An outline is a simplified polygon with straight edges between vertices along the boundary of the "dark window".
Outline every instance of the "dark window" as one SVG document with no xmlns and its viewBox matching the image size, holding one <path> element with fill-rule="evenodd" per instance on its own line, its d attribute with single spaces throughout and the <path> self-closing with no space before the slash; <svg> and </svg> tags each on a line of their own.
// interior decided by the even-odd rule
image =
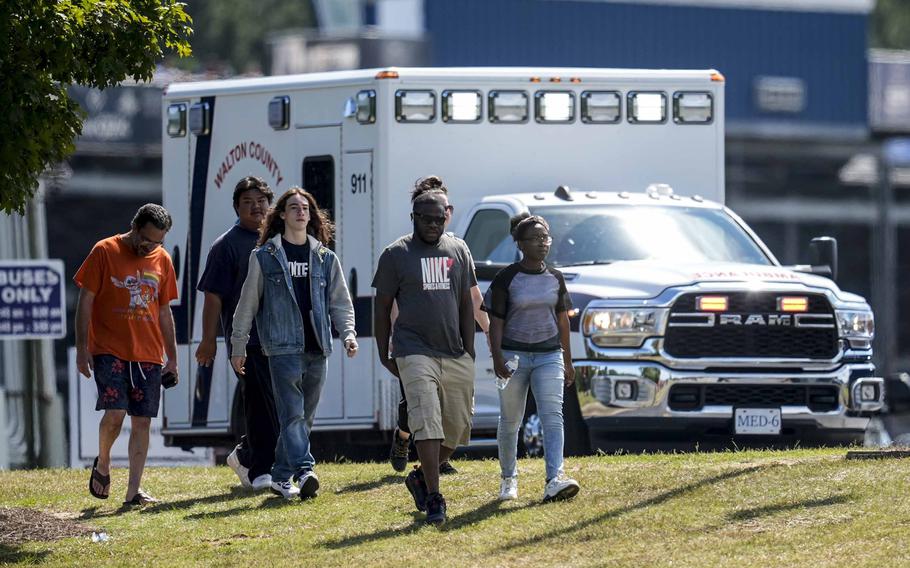
<svg viewBox="0 0 910 568">
<path fill-rule="evenodd" d="M 334 213 L 335 191 L 334 158 L 330 155 L 323 156 L 313 156 L 305 158 L 303 162 L 303 186 L 315 199 L 319 207 L 326 212 L 330 219 L 335 222 Z M 335 244 L 334 239 L 328 246 L 334 251 Z"/>
<path fill-rule="evenodd" d="M 490 280 L 503 266 L 519 260 L 517 247 L 510 234 L 510 218 L 508 213 L 502 210 L 494 209 L 479 210 L 474 216 L 465 234 L 465 240 L 474 258 L 478 278 L 484 280 Z"/>
</svg>

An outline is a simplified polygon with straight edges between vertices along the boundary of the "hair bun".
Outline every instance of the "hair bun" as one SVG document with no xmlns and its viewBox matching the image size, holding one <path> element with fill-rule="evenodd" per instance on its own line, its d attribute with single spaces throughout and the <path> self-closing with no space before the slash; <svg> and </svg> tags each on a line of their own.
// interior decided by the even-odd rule
<svg viewBox="0 0 910 568">
<path fill-rule="evenodd" d="M 514 238 L 517 227 L 520 223 L 531 216 L 529 212 L 524 212 L 514 215 L 510 220 L 510 233 Z"/>
<path fill-rule="evenodd" d="M 441 178 L 435 175 L 427 176 L 420 179 L 416 182 L 416 188 L 424 192 L 429 191 L 442 189 L 444 188 L 444 184 Z"/>
</svg>

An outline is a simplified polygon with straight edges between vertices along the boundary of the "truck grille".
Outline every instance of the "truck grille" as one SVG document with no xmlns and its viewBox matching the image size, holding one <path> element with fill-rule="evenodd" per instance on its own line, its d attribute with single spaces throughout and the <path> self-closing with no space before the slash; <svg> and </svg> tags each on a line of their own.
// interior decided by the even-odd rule
<svg viewBox="0 0 910 568">
<path fill-rule="evenodd" d="M 826 385 L 820 386 L 798 385 L 748 385 L 726 384 L 709 384 L 707 385 L 674 385 L 669 392 L 669 408 L 676 411 L 699 410 L 706 406 L 763 407 L 798 406 L 806 406 L 814 412 L 834 411 L 839 407 L 838 387 Z"/>
<path fill-rule="evenodd" d="M 831 359 L 837 355 L 839 348 L 837 329 L 834 313 L 826 297 L 818 294 L 798 294 L 809 298 L 807 312 L 800 314 L 778 312 L 777 299 L 782 293 L 738 293 L 723 293 L 728 299 L 728 310 L 722 313 L 700 312 L 696 309 L 696 298 L 702 294 L 686 294 L 678 298 L 671 309 L 664 345 L 665 351 L 671 356 L 679 358 L 792 358 Z"/>
</svg>

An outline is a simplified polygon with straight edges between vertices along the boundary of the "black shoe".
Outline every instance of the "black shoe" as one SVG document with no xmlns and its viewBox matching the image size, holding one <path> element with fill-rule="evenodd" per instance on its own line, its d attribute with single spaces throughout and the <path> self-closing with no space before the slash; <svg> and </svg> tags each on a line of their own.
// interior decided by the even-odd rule
<svg viewBox="0 0 910 568">
<path fill-rule="evenodd" d="M 427 496 L 426 505 L 427 516 L 426 521 L 427 523 L 439 526 L 446 522 L 446 502 L 443 496 L 439 493 L 433 493 Z"/>
<path fill-rule="evenodd" d="M 449 461 L 444 462 L 440 463 L 439 470 L 440 475 L 446 475 L 455 474 L 459 472 L 455 467 L 451 465 Z"/>
<path fill-rule="evenodd" d="M 306 500 L 317 496 L 317 494 L 319 487 L 319 481 L 314 471 L 310 470 L 306 470 L 299 473 L 296 477 L 295 481 L 297 482 L 299 489 L 299 496 L 301 500 Z"/>
<path fill-rule="evenodd" d="M 423 473 L 419 466 L 415 466 L 412 472 L 409 473 L 405 480 L 405 484 L 412 496 L 414 500 L 416 508 L 421 512 L 426 511 L 427 492 L 427 488 Z"/>
<path fill-rule="evenodd" d="M 402 472 L 406 470 L 409 456 L 410 438 L 406 439 L 402 439 L 399 435 L 400 431 L 397 427 L 393 434 L 393 438 L 389 460 L 394 470 L 398 472 Z"/>
</svg>

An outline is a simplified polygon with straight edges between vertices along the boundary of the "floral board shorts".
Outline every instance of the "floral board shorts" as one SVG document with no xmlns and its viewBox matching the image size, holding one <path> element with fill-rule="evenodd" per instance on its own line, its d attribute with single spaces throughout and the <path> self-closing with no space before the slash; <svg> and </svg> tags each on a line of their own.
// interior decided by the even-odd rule
<svg viewBox="0 0 910 568">
<path fill-rule="evenodd" d="M 94 376 L 98 390 L 98 397 L 95 410 L 126 410 L 129 416 L 157 417 L 161 392 L 161 365 L 143 362 L 130 362 L 109 354 L 93 355 Z"/>
</svg>

